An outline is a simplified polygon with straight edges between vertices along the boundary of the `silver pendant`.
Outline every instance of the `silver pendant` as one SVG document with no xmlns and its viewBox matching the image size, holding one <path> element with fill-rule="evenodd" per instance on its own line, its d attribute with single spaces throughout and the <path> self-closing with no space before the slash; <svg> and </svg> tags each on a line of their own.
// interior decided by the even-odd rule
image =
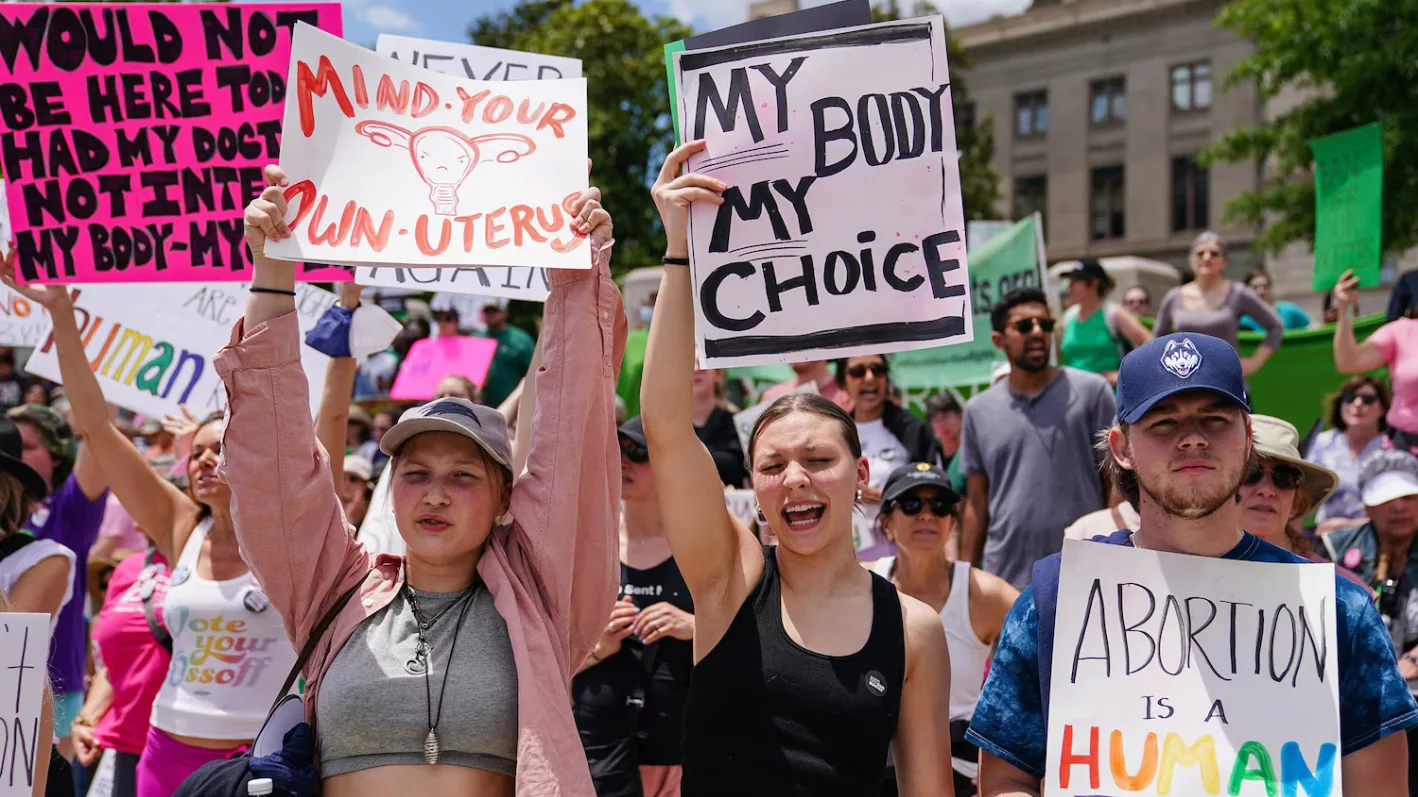
<svg viewBox="0 0 1418 797">
<path fill-rule="evenodd" d="M 430 729 L 424 743 L 424 760 L 426 764 L 434 765 L 438 763 L 440 752 L 440 748 L 438 739 L 435 730 L 431 728 Z"/>
</svg>

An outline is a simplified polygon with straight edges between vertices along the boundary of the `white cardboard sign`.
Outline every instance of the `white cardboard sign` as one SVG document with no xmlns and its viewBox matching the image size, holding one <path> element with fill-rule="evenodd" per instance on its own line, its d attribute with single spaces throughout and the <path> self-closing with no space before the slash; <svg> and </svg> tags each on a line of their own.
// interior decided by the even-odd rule
<svg viewBox="0 0 1418 797">
<path fill-rule="evenodd" d="M 227 394 L 211 360 L 230 341 L 232 326 L 245 311 L 248 295 L 245 283 L 113 283 L 75 287 L 75 314 L 90 362 L 107 400 L 129 410 L 156 418 L 176 411 L 184 403 L 199 417 L 225 407 Z M 298 324 L 303 336 L 338 298 L 334 294 L 307 283 L 296 283 Z M 56 349 L 47 330 L 25 366 L 29 373 L 57 383 L 62 382 Z M 310 384 L 312 413 L 318 408 L 328 357 L 301 343 L 301 362 Z"/>
<path fill-rule="evenodd" d="M 1051 676 L 1045 793 L 1051 795 L 1145 794 L 1276 794 L 1342 795 L 1334 570 L 1332 565 L 1247 562 L 1164 553 L 1065 539 L 1059 584 Z"/>
<path fill-rule="evenodd" d="M 459 43 L 380 33 L 376 43 L 376 53 L 419 67 L 456 77 L 482 81 L 503 81 L 573 79 L 582 77 L 582 64 L 580 59 Z"/>
<path fill-rule="evenodd" d="M 405 268 L 394 266 L 357 267 L 354 280 L 361 285 L 391 288 L 398 288 L 545 302 L 550 294 L 550 278 L 544 268 L 503 267 L 478 268 L 474 267 L 430 269 L 426 268 Z"/>
<path fill-rule="evenodd" d="M 0 797 L 31 797 L 35 776 L 48 769 L 51 739 L 40 738 L 40 718 L 45 692 L 51 617 L 42 613 L 0 613 L 0 726 L 4 727 L 6 744 L 0 747 Z"/>
<path fill-rule="evenodd" d="M 267 254 L 281 259 L 350 265 L 457 266 L 535 266 L 590 269 L 591 257 L 588 241 L 570 229 L 570 206 L 587 185 L 586 83 L 584 79 L 487 83 L 453 77 L 386 58 L 302 23 L 294 32 L 280 163 L 289 177 L 287 222 L 294 235 L 267 244 Z"/>
<path fill-rule="evenodd" d="M 25 347 L 33 347 L 42 343 L 50 328 L 50 317 L 46 308 L 3 286 L 0 286 L 0 346 Z"/>
<path fill-rule="evenodd" d="M 690 159 L 689 168 L 727 183 L 723 205 L 696 203 L 691 210 L 689 235 L 695 297 L 697 351 L 703 368 L 719 368 L 908 350 L 969 341 L 973 338 L 963 219 L 943 21 L 939 16 L 679 53 L 673 57 L 685 139 L 707 139 L 707 148 Z"/>
</svg>

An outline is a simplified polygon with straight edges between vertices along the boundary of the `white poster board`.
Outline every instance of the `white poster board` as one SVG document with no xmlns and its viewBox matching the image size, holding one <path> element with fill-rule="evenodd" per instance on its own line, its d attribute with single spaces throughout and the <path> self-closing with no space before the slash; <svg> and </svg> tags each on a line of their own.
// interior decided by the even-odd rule
<svg viewBox="0 0 1418 797">
<path fill-rule="evenodd" d="M 392 465 L 384 468 L 377 482 L 365 517 L 356 534 L 356 539 L 374 554 L 388 553 L 403 556 L 407 547 L 398 531 L 391 504 L 390 485 L 393 469 Z"/>
<path fill-rule="evenodd" d="M 756 529 L 757 523 L 757 501 L 753 490 L 734 488 L 725 489 L 726 505 L 731 515 L 739 520 L 745 528 L 751 531 Z"/>
<path fill-rule="evenodd" d="M 1059 585 L 1051 679 L 1045 793 L 1051 795 L 1145 794 L 1150 795 L 1236 794 L 1230 785 L 1240 783 L 1240 795 L 1295 792 L 1341 796 L 1340 740 L 1334 568 L 1330 565 L 1260 563 L 1171 554 L 1065 539 Z"/>
<path fill-rule="evenodd" d="M 397 288 L 545 302 L 550 294 L 550 277 L 543 268 L 506 267 L 488 268 L 467 267 L 435 269 L 378 266 L 374 267 L 357 267 L 354 280 L 361 285 L 385 288 Z"/>
<path fill-rule="evenodd" d="M 0 346 L 25 347 L 33 347 L 40 344 L 48 334 L 50 323 L 49 313 L 45 307 L 28 299 L 7 287 L 0 286 Z"/>
<path fill-rule="evenodd" d="M 458 266 L 536 266 L 590 269 L 591 255 L 587 239 L 571 230 L 570 205 L 587 186 L 586 84 L 584 79 L 482 83 L 445 75 L 378 55 L 302 23 L 294 31 L 280 163 L 289 177 L 287 222 L 294 235 L 267 243 L 266 253 L 280 259 L 349 265 Z"/>
<path fill-rule="evenodd" d="M 419 67 L 445 74 L 472 80 L 489 81 L 550 80 L 582 77 L 582 62 L 578 59 L 481 46 L 465 43 L 450 42 L 380 33 L 376 43 L 376 53 Z"/>
<path fill-rule="evenodd" d="M 48 770 L 51 738 L 40 738 L 40 717 L 45 691 L 50 633 L 50 617 L 42 613 L 0 613 L 0 727 L 4 727 L 6 744 L 0 749 L 0 797 L 32 797 L 35 774 Z"/>
<path fill-rule="evenodd" d="M 75 312 L 90 363 L 107 400 L 123 408 L 154 418 L 178 411 L 179 404 L 186 404 L 199 417 L 225 407 L 227 394 L 211 359 L 229 342 L 234 323 L 245 311 L 248 293 L 243 283 L 115 283 L 75 286 Z M 296 305 L 302 337 L 337 299 L 336 295 L 307 283 L 296 283 Z M 26 364 L 26 372 L 57 383 L 62 383 L 56 349 L 47 330 Z M 328 357 L 301 343 L 301 364 L 310 384 L 312 413 L 318 408 Z"/>
<path fill-rule="evenodd" d="M 690 159 L 689 168 L 727 183 L 723 204 L 695 203 L 691 208 L 689 236 L 695 299 L 697 349 L 702 368 L 723 368 L 908 350 L 969 341 L 973 338 L 963 219 L 943 21 L 939 16 L 679 53 L 673 57 L 684 137 L 707 140 L 707 148 Z"/>
</svg>

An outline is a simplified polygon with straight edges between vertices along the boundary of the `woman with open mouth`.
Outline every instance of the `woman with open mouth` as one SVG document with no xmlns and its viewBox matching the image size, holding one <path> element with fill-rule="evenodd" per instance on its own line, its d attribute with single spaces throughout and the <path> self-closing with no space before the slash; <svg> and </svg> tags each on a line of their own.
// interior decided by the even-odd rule
<svg viewBox="0 0 1418 797">
<path fill-rule="evenodd" d="M 642 418 L 650 463 L 661 499 L 663 528 L 695 605 L 694 665 L 685 712 L 682 792 L 686 797 L 782 795 L 878 796 L 891 748 L 902 795 L 953 795 L 949 747 L 949 656 L 939 615 L 858 564 L 852 538 L 852 517 L 870 474 L 853 419 L 832 401 L 813 394 L 791 394 L 772 403 L 757 421 L 748 440 L 747 462 L 761 520 L 779 541 L 767 548 L 728 511 L 711 456 L 695 436 L 690 404 L 694 368 L 693 309 L 688 261 L 687 218 L 691 202 L 721 203 L 725 184 L 707 175 L 680 172 L 688 158 L 705 146 L 701 140 L 676 149 L 667 159 L 652 192 L 667 234 L 666 266 L 652 323 L 642 382 Z"/>
<path fill-rule="evenodd" d="M 594 267 L 588 271 L 552 270 L 542 341 L 543 362 L 518 413 L 536 420 L 524 471 L 518 474 L 507 421 L 498 411 L 459 397 L 440 398 L 407 412 L 379 441 L 390 460 L 392 513 L 407 554 L 374 556 L 351 536 L 310 419 L 294 297 L 295 264 L 266 258 L 265 241 L 290 236 L 282 190 L 288 181 L 279 166 L 267 166 L 267 188 L 246 210 L 246 238 L 254 256 L 252 298 L 215 363 L 230 396 L 225 475 L 232 489 L 241 544 L 298 647 L 317 641 L 306 667 L 305 705 L 325 797 L 458 794 L 470 797 L 593 797 L 593 788 L 571 711 L 570 679 L 599 641 L 615 595 L 620 482 L 613 395 L 626 329 L 620 294 L 610 277 L 611 220 L 592 188 L 573 204 L 572 231 L 590 239 Z"/>
</svg>

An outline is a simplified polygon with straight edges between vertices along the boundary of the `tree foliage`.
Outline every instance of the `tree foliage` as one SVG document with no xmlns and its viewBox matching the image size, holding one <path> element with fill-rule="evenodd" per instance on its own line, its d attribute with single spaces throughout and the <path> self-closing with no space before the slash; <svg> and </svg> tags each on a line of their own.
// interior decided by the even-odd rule
<svg viewBox="0 0 1418 797">
<path fill-rule="evenodd" d="M 970 106 L 968 89 L 960 73 L 971 64 L 966 51 L 946 29 L 947 56 L 951 73 L 951 94 L 956 123 L 957 146 L 961 153 L 959 164 L 963 206 L 967 220 L 994 218 L 999 191 L 999 178 L 992 165 L 994 154 L 993 123 L 989 115 L 971 124 L 961 124 L 966 118 L 966 109 Z M 908 15 L 903 13 L 899 0 L 885 0 L 875 4 L 872 9 L 873 19 L 878 22 L 941 13 L 929 0 L 916 2 Z"/>
<path fill-rule="evenodd" d="M 595 0 L 577 6 L 572 0 L 522 0 L 509 10 L 475 19 L 467 33 L 475 44 L 579 58 L 588 84 L 589 151 L 594 161 L 591 182 L 602 190 L 604 202 L 615 218 L 616 255 L 614 261 L 618 273 L 640 266 L 657 264 L 665 244 L 649 190 L 665 154 L 673 144 L 673 130 L 669 114 L 662 45 L 690 35 L 688 27 L 666 16 L 648 19 L 628 0 Z"/>
<path fill-rule="evenodd" d="M 1257 126 L 1231 131 L 1205 152 L 1206 158 L 1227 161 L 1268 161 L 1268 179 L 1260 189 L 1242 193 L 1227 205 L 1226 221 L 1267 225 L 1256 245 L 1273 253 L 1293 241 L 1313 241 L 1315 214 L 1313 157 L 1306 143 L 1311 139 L 1377 121 L 1383 124 L 1385 149 L 1384 200 L 1384 245 L 1387 250 L 1403 249 L 1418 243 L 1418 57 L 1418 0 L 1235 0 L 1222 9 L 1217 22 L 1253 42 L 1256 52 L 1239 63 L 1227 78 L 1228 85 L 1254 79 L 1264 100 L 1274 98 L 1283 90 L 1298 90 L 1306 98 L 1297 106 Z"/>
</svg>

